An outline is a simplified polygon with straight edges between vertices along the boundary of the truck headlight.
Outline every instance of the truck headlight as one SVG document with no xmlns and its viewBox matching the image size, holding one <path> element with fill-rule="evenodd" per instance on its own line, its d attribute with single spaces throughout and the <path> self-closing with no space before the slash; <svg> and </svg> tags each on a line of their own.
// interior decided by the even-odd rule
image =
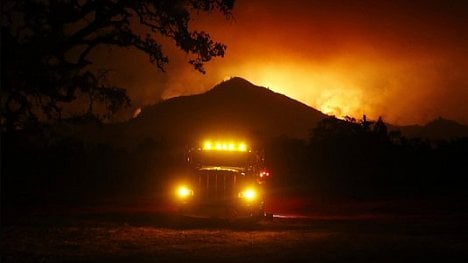
<svg viewBox="0 0 468 263">
<path fill-rule="evenodd" d="M 256 199 L 257 197 L 257 191 L 255 189 L 251 188 L 247 188 L 245 189 L 239 193 L 239 198 L 240 198 L 244 199 L 248 201 L 252 201 Z"/>
<path fill-rule="evenodd" d="M 182 185 L 177 188 L 176 193 L 177 196 L 182 199 L 185 199 L 193 195 L 193 191 L 188 187 L 184 185 Z"/>
</svg>

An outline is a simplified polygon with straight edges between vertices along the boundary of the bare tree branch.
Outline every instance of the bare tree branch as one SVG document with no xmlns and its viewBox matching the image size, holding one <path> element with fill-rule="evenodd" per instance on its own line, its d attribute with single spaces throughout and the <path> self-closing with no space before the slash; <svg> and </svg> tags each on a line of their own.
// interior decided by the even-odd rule
<svg viewBox="0 0 468 263">
<path fill-rule="evenodd" d="M 2 54 L 1 82 L 2 90 L 1 109 L 1 127 L 20 128 L 23 121 L 36 119 L 39 110 L 51 120 L 62 118 L 60 105 L 76 101 L 79 92 L 88 96 L 91 104 L 98 103 L 104 104 L 110 114 L 115 113 L 119 108 L 129 104 L 129 99 L 124 89 L 104 84 L 101 78 L 86 68 L 93 62 L 89 55 L 98 46 L 116 46 L 136 49 L 147 54 L 150 61 L 162 72 L 169 61 L 157 36 L 172 39 L 177 47 L 194 57 L 188 61 L 199 72 L 204 73 L 204 64 L 215 57 L 223 57 L 227 46 L 212 40 L 206 32 L 191 32 L 188 27 L 192 13 L 218 11 L 229 17 L 235 0 L 58 0 L 50 1 L 28 0 L 5 0 L 2 4 L 1 24 Z M 88 114 L 96 108 L 91 105 Z"/>
</svg>

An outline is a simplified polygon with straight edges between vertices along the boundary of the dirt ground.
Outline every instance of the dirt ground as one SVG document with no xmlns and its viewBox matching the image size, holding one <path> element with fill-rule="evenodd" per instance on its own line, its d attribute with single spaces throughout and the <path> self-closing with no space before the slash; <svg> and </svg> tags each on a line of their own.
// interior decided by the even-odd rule
<svg viewBox="0 0 468 263">
<path fill-rule="evenodd" d="M 463 214 L 444 213 L 417 215 L 391 215 L 383 213 L 343 215 L 319 214 L 312 215 L 298 214 L 276 214 L 273 220 L 255 223 L 185 218 L 158 211 L 123 209 L 85 209 L 62 212 L 58 208 L 49 208 L 28 213 L 21 211 L 9 211 L 9 216 L 2 219 L 0 262 L 468 262 L 468 217 Z"/>
</svg>

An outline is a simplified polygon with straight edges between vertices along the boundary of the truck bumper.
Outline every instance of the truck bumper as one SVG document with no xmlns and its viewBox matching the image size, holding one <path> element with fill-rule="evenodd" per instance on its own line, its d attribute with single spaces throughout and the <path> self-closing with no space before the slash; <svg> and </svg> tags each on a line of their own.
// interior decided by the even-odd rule
<svg viewBox="0 0 468 263">
<path fill-rule="evenodd" d="M 264 217 L 264 208 L 263 201 L 259 203 L 251 204 L 181 204 L 178 208 L 178 213 L 185 216 L 201 218 L 210 218 L 229 219 L 258 218 L 260 219 Z"/>
</svg>

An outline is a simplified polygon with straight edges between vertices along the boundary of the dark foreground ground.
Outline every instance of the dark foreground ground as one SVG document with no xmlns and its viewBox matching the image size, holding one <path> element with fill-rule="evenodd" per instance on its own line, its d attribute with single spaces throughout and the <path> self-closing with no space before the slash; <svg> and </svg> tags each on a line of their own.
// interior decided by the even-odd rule
<svg viewBox="0 0 468 263">
<path fill-rule="evenodd" d="M 368 213 L 311 213 L 297 214 L 277 213 L 272 221 L 264 221 L 254 224 L 216 220 L 189 219 L 150 209 L 120 208 L 97 208 L 63 209 L 63 207 L 8 209 L 2 218 L 0 262 L 468 262 L 468 217 L 466 213 L 452 212 L 441 212 L 413 214 L 405 212 L 375 211 Z"/>
</svg>

